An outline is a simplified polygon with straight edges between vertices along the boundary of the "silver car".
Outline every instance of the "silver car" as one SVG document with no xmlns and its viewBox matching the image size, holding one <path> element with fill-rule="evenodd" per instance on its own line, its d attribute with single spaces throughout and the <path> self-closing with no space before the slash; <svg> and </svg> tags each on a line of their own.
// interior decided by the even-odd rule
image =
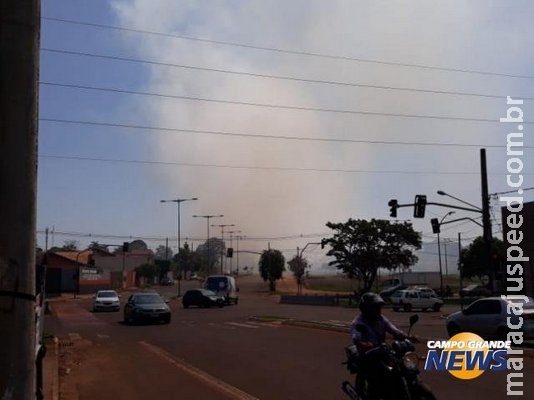
<svg viewBox="0 0 534 400">
<path fill-rule="evenodd" d="M 489 297 L 481 299 L 475 301 L 462 311 L 451 314 L 446 321 L 446 325 L 449 336 L 453 336 L 458 333 L 463 332 L 469 332 L 474 333 L 484 338 L 489 338 L 506 339 L 507 333 L 511 331 L 522 331 L 524 339 L 534 338 L 534 299 L 528 298 L 528 302 L 516 300 L 506 300 L 500 297 Z M 523 311 L 521 315 L 508 314 L 508 305 L 510 302 L 523 304 Z M 507 318 L 510 318 L 510 323 L 514 328 L 508 327 Z M 520 324 L 520 316 L 522 319 L 522 324 Z"/>
<path fill-rule="evenodd" d="M 120 304 L 119 295 L 113 290 L 99 290 L 94 297 L 93 308 L 93 312 L 102 311 L 120 311 Z"/>
</svg>

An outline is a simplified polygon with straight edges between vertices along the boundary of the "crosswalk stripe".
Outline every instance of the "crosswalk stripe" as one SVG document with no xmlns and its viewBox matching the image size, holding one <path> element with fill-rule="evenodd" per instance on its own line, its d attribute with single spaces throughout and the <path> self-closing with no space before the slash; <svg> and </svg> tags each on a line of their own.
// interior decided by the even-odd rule
<svg viewBox="0 0 534 400">
<path fill-rule="evenodd" d="M 259 327 L 254 325 L 241 323 L 235 322 L 226 322 L 226 324 L 234 326 L 243 327 L 253 329 L 258 329 Z"/>
</svg>

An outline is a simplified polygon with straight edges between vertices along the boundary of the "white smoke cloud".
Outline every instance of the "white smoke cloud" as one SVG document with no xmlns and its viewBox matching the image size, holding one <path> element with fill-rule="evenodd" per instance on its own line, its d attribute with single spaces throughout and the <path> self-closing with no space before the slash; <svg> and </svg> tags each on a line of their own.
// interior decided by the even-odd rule
<svg viewBox="0 0 534 400">
<path fill-rule="evenodd" d="M 398 62 L 509 72 L 525 73 L 533 62 L 526 50 L 531 43 L 530 23 L 523 13 L 504 6 L 486 6 L 487 2 L 357 2 L 267 1 L 223 2 L 115 0 L 112 4 L 121 26 L 218 40 Z M 283 171 L 230 168 L 178 167 L 149 170 L 149 178 L 175 194 L 201 198 L 195 208 L 200 213 L 225 214 L 224 223 L 233 223 L 248 236 L 263 236 L 326 232 L 325 222 L 388 216 L 387 201 L 392 198 L 410 202 L 416 193 L 434 194 L 439 188 L 478 204 L 480 200 L 479 175 L 414 175 Z M 258 134 L 379 140 L 504 144 L 503 127 L 489 123 L 383 117 L 289 110 L 150 97 L 139 100 L 143 114 L 136 117 L 155 126 Z M 187 133 L 155 133 L 149 150 L 157 160 L 216 165 L 352 170 L 435 171 L 479 172 L 478 148 L 364 145 L 248 138 Z M 503 100 L 314 84 L 154 66 L 150 68 L 143 90 L 180 96 L 321 108 L 498 119 L 506 108 Z M 527 93 L 532 84 L 524 80 L 300 56 L 177 39 L 128 33 L 124 37 L 124 44 L 143 58 L 172 63 L 258 73 L 391 86 L 500 94 Z M 504 150 L 489 150 L 488 169 L 503 172 Z M 183 230 L 202 236 L 205 225 L 183 216 Z M 307 239 L 274 243 L 281 248 L 304 246 Z M 504 176 L 491 178 L 495 190 L 503 189 Z M 417 224 L 419 229 L 428 232 L 430 228 L 427 220 Z M 265 248 L 267 244 L 250 242 L 249 247 Z M 398 214 L 410 218 L 411 210 Z M 444 210 L 434 209 L 435 214 L 444 215 Z"/>
</svg>

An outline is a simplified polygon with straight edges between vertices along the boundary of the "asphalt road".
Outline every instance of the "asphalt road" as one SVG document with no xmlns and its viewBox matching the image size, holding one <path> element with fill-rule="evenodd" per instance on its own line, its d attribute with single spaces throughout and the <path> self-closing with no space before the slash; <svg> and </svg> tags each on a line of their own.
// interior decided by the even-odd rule
<svg viewBox="0 0 534 400">
<path fill-rule="evenodd" d="M 205 386 L 202 380 L 203 374 L 259 399 L 341 399 L 345 397 L 340 388 L 341 381 L 352 378 L 341 364 L 344 358 L 344 347 L 349 341 L 348 335 L 344 333 L 252 321 L 251 316 L 277 316 L 319 321 L 350 321 L 357 310 L 338 307 L 279 305 L 276 297 L 265 292 L 266 284 L 251 278 L 240 282 L 240 300 L 238 305 L 211 309 L 183 309 L 179 300 L 171 300 L 172 322 L 168 325 L 151 325 L 127 326 L 122 323 L 122 313 L 90 313 L 91 299 L 81 299 L 70 303 L 57 321 L 52 323 L 60 334 L 75 332 L 93 341 L 119 346 L 133 354 L 141 347 L 152 349 L 154 354 L 165 360 L 159 364 L 166 374 L 178 366 L 173 360 L 178 360 L 182 372 L 188 368 L 197 372 L 181 384 L 182 390 L 189 385 Z M 482 398 L 493 400 L 506 398 L 506 374 L 487 371 L 481 377 L 471 381 L 462 381 L 445 372 L 422 372 L 421 376 L 432 388 L 438 399 L 467 398 Z M 422 337 L 447 338 L 442 313 L 420 313 L 420 319 L 414 333 Z M 534 382 L 526 380 L 534 374 L 534 359 L 525 358 L 525 394 L 534 393 Z M 387 316 L 401 328 L 406 328 L 409 314 L 386 311 Z M 157 288 L 165 296 L 176 295 L 177 286 Z M 182 282 L 181 291 L 198 286 L 198 282 Z M 425 344 L 420 344 L 417 351 L 422 355 L 426 354 Z"/>
</svg>

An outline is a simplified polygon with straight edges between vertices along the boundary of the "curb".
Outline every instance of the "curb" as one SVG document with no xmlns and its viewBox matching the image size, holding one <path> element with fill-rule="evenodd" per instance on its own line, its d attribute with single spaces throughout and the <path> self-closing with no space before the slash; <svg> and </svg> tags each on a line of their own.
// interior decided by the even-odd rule
<svg viewBox="0 0 534 400">
<path fill-rule="evenodd" d="M 52 400 L 59 400 L 59 339 L 56 337 L 54 337 L 54 341 L 53 362 L 52 387 Z"/>
</svg>

